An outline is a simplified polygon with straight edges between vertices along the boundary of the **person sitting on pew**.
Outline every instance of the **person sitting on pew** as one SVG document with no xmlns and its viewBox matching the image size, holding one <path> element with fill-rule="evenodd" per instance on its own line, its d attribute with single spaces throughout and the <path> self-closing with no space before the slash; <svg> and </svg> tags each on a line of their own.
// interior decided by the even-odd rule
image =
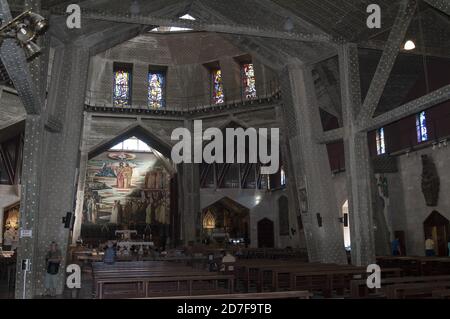
<svg viewBox="0 0 450 319">
<path fill-rule="evenodd" d="M 107 247 L 106 247 L 103 261 L 104 263 L 109 264 L 111 265 L 115 263 L 116 257 L 116 250 L 112 242 L 110 241 L 107 242 Z"/>
<path fill-rule="evenodd" d="M 220 270 L 221 272 L 226 271 L 232 271 L 234 270 L 234 266 L 232 265 L 236 262 L 236 258 L 228 251 L 226 251 L 222 259 L 222 264 Z"/>
</svg>

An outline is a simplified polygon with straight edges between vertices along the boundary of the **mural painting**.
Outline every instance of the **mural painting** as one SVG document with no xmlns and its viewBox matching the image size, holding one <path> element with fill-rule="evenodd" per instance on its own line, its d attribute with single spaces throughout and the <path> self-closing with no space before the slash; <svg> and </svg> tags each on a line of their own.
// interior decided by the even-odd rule
<svg viewBox="0 0 450 319">
<path fill-rule="evenodd" d="M 160 159 L 153 153 L 122 152 L 110 151 L 102 154 L 90 160 L 88 164 L 83 211 L 83 226 L 90 225 L 101 225 L 105 227 L 115 225 L 114 229 L 135 229 L 139 226 L 145 226 L 147 233 L 152 233 L 156 228 L 160 232 L 166 233 L 170 222 L 170 175 Z"/>
</svg>

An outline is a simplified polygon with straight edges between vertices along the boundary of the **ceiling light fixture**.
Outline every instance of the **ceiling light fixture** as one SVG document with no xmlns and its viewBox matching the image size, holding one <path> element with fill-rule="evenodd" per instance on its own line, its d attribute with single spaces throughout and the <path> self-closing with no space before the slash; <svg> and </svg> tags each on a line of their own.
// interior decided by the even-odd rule
<svg viewBox="0 0 450 319">
<path fill-rule="evenodd" d="M 416 47 L 415 43 L 411 40 L 408 40 L 404 45 L 404 49 L 408 51 L 414 50 Z"/>
</svg>

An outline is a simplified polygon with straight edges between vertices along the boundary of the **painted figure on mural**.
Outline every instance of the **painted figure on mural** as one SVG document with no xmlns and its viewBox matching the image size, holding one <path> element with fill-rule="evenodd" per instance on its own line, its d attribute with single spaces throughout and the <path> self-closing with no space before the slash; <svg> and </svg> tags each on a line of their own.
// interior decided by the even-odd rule
<svg viewBox="0 0 450 319">
<path fill-rule="evenodd" d="M 125 170 L 124 163 L 122 162 L 120 162 L 119 167 L 115 169 L 116 174 L 116 178 L 117 182 L 116 184 L 117 188 L 125 188 Z"/>
<path fill-rule="evenodd" d="M 126 163 L 124 170 L 124 188 L 128 189 L 131 188 L 131 184 L 133 173 L 133 168 L 128 164 L 130 163 Z"/>
<path fill-rule="evenodd" d="M 114 203 L 110 219 L 110 223 L 119 224 L 120 224 L 121 220 L 122 211 L 122 207 L 120 203 L 120 200 L 115 200 Z"/>
<path fill-rule="evenodd" d="M 116 175 L 113 169 L 105 163 L 103 163 L 102 167 L 95 175 L 95 176 L 100 177 L 116 177 Z"/>
</svg>

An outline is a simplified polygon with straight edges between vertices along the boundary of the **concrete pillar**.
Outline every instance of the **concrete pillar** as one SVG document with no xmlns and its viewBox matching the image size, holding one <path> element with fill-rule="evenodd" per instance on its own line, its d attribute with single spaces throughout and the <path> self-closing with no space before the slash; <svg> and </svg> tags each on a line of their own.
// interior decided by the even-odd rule
<svg viewBox="0 0 450 319">
<path fill-rule="evenodd" d="M 288 146 L 286 142 L 287 138 L 282 138 L 280 147 L 283 163 L 283 167 L 285 171 L 287 177 L 286 184 L 286 189 L 288 197 L 289 217 L 290 243 L 291 247 L 301 247 L 301 242 L 304 242 L 304 238 L 303 231 L 299 229 L 297 217 L 300 209 L 299 202 L 298 203 L 299 198 L 297 192 L 296 181 L 293 166 L 289 158 Z M 275 109 L 276 113 L 276 117 L 280 127 L 282 136 L 286 136 L 287 132 L 283 128 L 283 114 L 280 106 Z M 294 229 L 295 233 L 292 233 L 291 229 Z"/>
<path fill-rule="evenodd" d="M 358 50 L 356 45 L 343 45 L 339 51 L 339 58 L 341 79 L 342 101 L 343 111 L 345 153 L 347 178 L 347 187 L 349 198 L 349 210 L 351 241 L 351 249 L 352 263 L 356 265 L 367 265 L 375 262 L 373 216 L 372 185 L 372 178 L 367 133 L 359 130 L 359 124 L 356 120 L 357 115 L 361 108 L 361 99 L 359 73 L 358 58 Z"/>
<path fill-rule="evenodd" d="M 281 80 L 286 128 L 289 133 L 289 139 L 292 165 L 303 167 L 294 169 L 297 186 L 306 188 L 308 204 L 308 211 L 302 215 L 309 258 L 311 262 L 330 262 L 342 264 L 347 263 L 344 246 L 342 226 L 339 222 L 339 210 L 334 192 L 326 146 L 316 142 L 316 138 L 322 131 L 319 110 L 316 101 L 313 82 L 310 70 L 298 62 L 287 66 L 281 74 Z M 322 226 L 318 225 L 321 219 Z"/>
<path fill-rule="evenodd" d="M 26 124 L 23 171 L 25 177 L 23 184 L 21 206 L 21 225 L 22 229 L 32 230 L 32 238 L 20 238 L 20 246 L 18 250 L 18 261 L 16 288 L 16 298 L 22 298 L 24 288 L 26 298 L 31 298 L 43 292 L 43 282 L 46 270 L 45 256 L 51 241 L 56 241 L 63 254 L 63 259 L 57 285 L 57 293 L 62 293 L 65 276 L 65 255 L 69 240 L 69 230 L 64 228 L 62 221 L 67 212 L 73 212 L 75 200 L 75 177 L 79 161 L 79 145 L 81 133 L 83 109 L 89 59 L 89 51 L 78 47 L 71 46 L 57 50 L 55 60 L 62 61 L 53 65 L 52 84 L 52 89 L 48 98 L 48 103 L 52 103 L 48 109 L 53 110 L 53 114 L 45 114 L 62 125 L 62 130 L 58 132 L 51 132 L 45 129 L 44 115 L 27 117 Z M 32 267 L 25 281 L 21 267 L 21 259 L 31 259 Z"/>
<path fill-rule="evenodd" d="M 200 188 L 199 165 L 194 163 L 181 163 L 182 167 L 180 175 L 182 194 L 182 200 L 179 206 L 182 225 L 183 240 L 185 244 L 189 243 L 191 241 L 196 241 L 201 227 L 200 216 Z M 185 127 L 188 128 L 193 136 L 193 120 L 185 120 Z"/>
</svg>

